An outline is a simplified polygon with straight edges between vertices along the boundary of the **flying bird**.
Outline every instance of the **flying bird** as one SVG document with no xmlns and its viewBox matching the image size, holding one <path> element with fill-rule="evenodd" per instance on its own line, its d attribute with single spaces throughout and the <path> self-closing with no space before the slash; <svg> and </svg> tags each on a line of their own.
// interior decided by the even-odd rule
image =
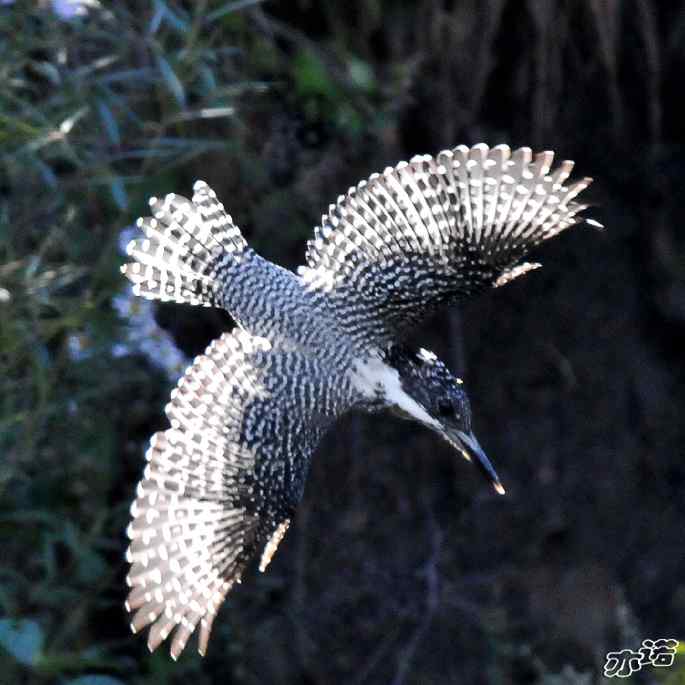
<svg viewBox="0 0 685 685">
<path fill-rule="evenodd" d="M 127 608 L 134 633 L 150 625 L 147 644 L 152 651 L 171 635 L 170 655 L 177 659 L 193 632 L 199 628 L 199 652 L 205 654 L 214 618 L 228 591 L 239 581 L 249 561 L 256 555 L 264 572 L 290 524 L 303 493 L 310 460 L 320 438 L 342 414 L 352 409 L 391 411 L 434 430 L 479 469 L 499 494 L 505 490 L 473 432 L 471 410 L 465 387 L 432 352 L 407 348 L 402 340 L 435 310 L 509 281 L 541 265 L 520 261 L 532 248 L 583 220 L 578 214 L 588 206 L 575 201 L 592 179 L 567 183 L 574 162 L 564 161 L 552 170 L 553 153 L 481 144 L 415 157 L 367 178 L 331 204 L 307 245 L 306 263 L 294 273 L 266 260 L 251 249 L 211 188 L 201 180 L 194 184 L 192 200 L 175 194 L 150 199 L 151 216 L 137 220 L 143 235 L 126 247 L 131 261 L 122 267 L 136 294 L 150 299 L 225 308 L 238 325 L 212 342 L 181 377 L 165 410 L 171 427 L 152 436 L 146 455 L 147 462 L 131 511 Z"/>
</svg>

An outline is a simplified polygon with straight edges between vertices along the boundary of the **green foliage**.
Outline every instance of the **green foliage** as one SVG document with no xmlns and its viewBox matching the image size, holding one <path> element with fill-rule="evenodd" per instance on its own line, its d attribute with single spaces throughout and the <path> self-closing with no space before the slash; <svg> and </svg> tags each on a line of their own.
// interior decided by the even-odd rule
<svg viewBox="0 0 685 685">
<path fill-rule="evenodd" d="M 685 640 L 679 640 L 679 641 L 673 666 L 668 668 L 653 668 L 652 672 L 657 681 L 661 685 L 685 685 Z"/>
<path fill-rule="evenodd" d="M 37 664 L 41 656 L 44 638 L 40 625 L 34 621 L 25 619 L 21 620 L 0 619 L 0 645 L 12 655 L 19 663 L 29 666 L 33 666 Z"/>
<path fill-rule="evenodd" d="M 321 56 L 311 49 L 300 49 L 293 60 L 292 73 L 297 97 L 301 100 L 304 113 L 312 121 L 331 121 L 342 130 L 354 135 L 359 135 L 364 129 L 366 112 L 358 97 L 361 93 L 365 98 L 374 94 L 376 85 L 373 70 L 371 65 L 354 56 L 347 57 L 347 67 L 343 74 L 337 76 L 324 62 Z"/>
<path fill-rule="evenodd" d="M 64 685 L 124 685 L 123 681 L 119 679 L 104 675 L 85 675 L 66 681 Z"/>
<path fill-rule="evenodd" d="M 93 11 L 87 20 L 66 23 L 50 12 L 38 9 L 23 18 L 20 31 L 16 31 L 15 18 L 7 9 L 0 16 L 0 32 L 4 45 L 0 79 L 9 86 L 0 93 L 0 132 L 5 170 L 11 180 L 26 183 L 26 174 L 36 175 L 48 187 L 66 186 L 64 176 L 55 166 L 69 168 L 68 189 L 106 184 L 118 209 L 128 207 L 127 187 L 152 169 L 177 164 L 224 144 L 216 135 L 208 134 L 203 122 L 210 119 L 230 119 L 235 115 L 234 98 L 237 90 L 257 84 L 236 84 L 232 58 L 237 50 L 225 45 L 216 35 L 231 8 L 207 13 L 207 3 L 198 3 L 191 15 L 178 6 L 159 1 L 140 12 L 122 3 L 113 3 L 105 10 Z"/>
<path fill-rule="evenodd" d="M 293 75 L 298 94 L 303 97 L 320 96 L 334 101 L 340 97 L 339 89 L 327 71 L 320 58 L 310 51 L 303 50 L 294 58 Z"/>
<path fill-rule="evenodd" d="M 0 660 L 12 682 L 28 669 L 41 682 L 70 674 L 67 684 L 115 685 L 119 680 L 95 672 L 130 672 L 130 662 L 116 656 L 121 642 L 93 639 L 99 623 L 112 614 L 123 624 L 122 546 L 129 496 L 125 458 L 129 452 L 139 472 L 143 435 L 158 415 L 169 381 L 115 349 L 127 340 L 126 324 L 111 306 L 112 297 L 126 288 L 119 274 L 118 232 L 130 219 L 129 211 L 147 194 L 146 185 L 173 186 L 171 173 L 194 158 L 230 148 L 240 97 L 263 89 L 262 83 L 241 79 L 234 62 L 239 51 L 229 43 L 233 13 L 253 3 L 198 3 L 190 8 L 160 0 L 149 3 L 110 3 L 92 6 L 87 16 L 64 22 L 41 2 L 0 8 L 0 246 L 0 533 L 5 541 L 0 569 L 0 604 L 7 617 L 0 622 Z"/>
</svg>

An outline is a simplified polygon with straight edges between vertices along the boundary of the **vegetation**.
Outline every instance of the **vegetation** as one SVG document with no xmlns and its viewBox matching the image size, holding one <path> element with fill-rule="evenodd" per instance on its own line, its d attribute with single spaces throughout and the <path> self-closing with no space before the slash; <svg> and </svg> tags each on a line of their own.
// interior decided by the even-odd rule
<svg viewBox="0 0 685 685">
<path fill-rule="evenodd" d="M 531 683 L 599 683 L 605 652 L 639 645 L 643 638 L 685 637 L 685 564 L 683 550 L 685 406 L 685 240 L 680 229 L 684 192 L 682 71 L 685 66 L 685 4 L 648 0 L 564 3 L 456 0 L 261 3 L 257 0 L 0 2 L 0 647 L 0 668 L 5 682 L 104 685 L 178 682 Z M 403 157 L 479 140 L 554 148 L 598 179 L 595 195 L 607 233 L 576 230 L 544 250 L 545 270 L 434 322 L 416 338 L 449 359 L 470 385 L 480 439 L 498 466 L 510 496 L 498 499 L 433 436 L 389 418 L 349 416 L 319 450 L 298 517 L 267 574 L 249 577 L 221 611 L 206 660 L 187 654 L 175 665 L 163 650 L 148 656 L 143 638 L 130 636 L 123 605 L 127 516 L 148 436 L 164 424 L 162 409 L 182 362 L 170 340 L 190 357 L 232 323 L 222 312 L 135 303 L 119 273 L 127 226 L 145 210 L 146 197 L 171 191 L 187 193 L 198 176 L 213 185 L 252 244 L 270 258 L 293 268 L 302 258 L 304 241 L 323 210 L 347 185 Z M 634 682 L 683 682 L 685 662 L 680 654 L 673 669 L 643 669 Z"/>
</svg>

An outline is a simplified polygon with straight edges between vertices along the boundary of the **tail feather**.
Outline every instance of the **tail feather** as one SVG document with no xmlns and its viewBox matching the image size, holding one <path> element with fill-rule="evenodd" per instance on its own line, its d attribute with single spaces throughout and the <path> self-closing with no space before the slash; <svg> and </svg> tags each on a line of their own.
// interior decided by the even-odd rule
<svg viewBox="0 0 685 685">
<path fill-rule="evenodd" d="M 147 298 L 208 306 L 222 306 L 227 273 L 238 266 L 249 246 L 212 190 L 203 180 L 194 184 L 193 200 L 170 193 L 164 199 L 151 198 L 149 203 L 153 216 L 139 219 L 137 223 L 145 237 L 132 240 L 127 247 L 127 254 L 134 260 L 122 266 L 122 272 L 132 281 L 134 293 Z"/>
</svg>

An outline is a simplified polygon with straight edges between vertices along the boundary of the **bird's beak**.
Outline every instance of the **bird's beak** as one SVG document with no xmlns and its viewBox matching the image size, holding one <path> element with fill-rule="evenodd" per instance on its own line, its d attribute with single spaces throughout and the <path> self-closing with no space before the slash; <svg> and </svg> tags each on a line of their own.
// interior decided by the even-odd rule
<svg viewBox="0 0 685 685">
<path fill-rule="evenodd" d="M 457 429 L 456 431 L 450 431 L 453 442 L 467 460 L 474 462 L 484 476 L 491 484 L 498 494 L 505 495 L 505 491 L 494 468 L 478 442 L 473 432 L 466 433 Z"/>
</svg>

